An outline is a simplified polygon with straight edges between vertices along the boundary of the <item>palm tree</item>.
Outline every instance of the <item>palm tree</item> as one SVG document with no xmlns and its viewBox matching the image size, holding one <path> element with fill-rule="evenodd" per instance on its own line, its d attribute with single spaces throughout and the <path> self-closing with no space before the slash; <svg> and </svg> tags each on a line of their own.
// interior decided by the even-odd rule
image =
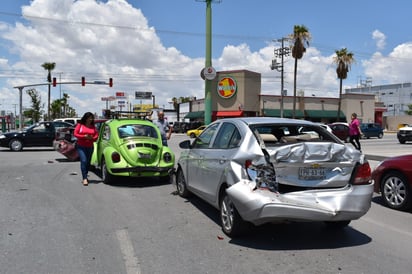
<svg viewBox="0 0 412 274">
<path fill-rule="evenodd" d="M 297 71 L 297 67 L 298 59 L 301 59 L 306 51 L 305 45 L 309 46 L 309 41 L 311 40 L 311 36 L 307 27 L 303 25 L 295 25 L 294 28 L 293 34 L 290 35 L 290 39 L 293 41 L 292 52 L 292 56 L 295 60 L 294 69 L 294 88 L 293 103 L 293 107 L 292 118 L 295 118 L 296 106 L 296 87 Z"/>
<path fill-rule="evenodd" d="M 48 102 L 47 115 L 47 119 L 50 119 L 50 99 L 51 87 L 50 83 L 52 82 L 51 73 L 52 69 L 53 71 L 56 65 L 53 61 L 53 63 L 48 63 L 46 62 L 41 65 L 44 69 L 48 71 L 47 80 L 49 84 L 48 85 Z"/>
<path fill-rule="evenodd" d="M 348 52 L 347 48 L 343 48 L 339 50 L 335 50 L 336 56 L 334 56 L 333 61 L 333 62 L 337 64 L 337 68 L 336 70 L 337 76 L 340 80 L 339 97 L 338 105 L 337 120 L 338 122 L 340 119 L 341 105 L 342 89 L 342 85 L 343 79 L 347 79 L 347 74 L 350 68 L 350 65 L 355 62 L 354 55 L 352 52 Z"/>
</svg>

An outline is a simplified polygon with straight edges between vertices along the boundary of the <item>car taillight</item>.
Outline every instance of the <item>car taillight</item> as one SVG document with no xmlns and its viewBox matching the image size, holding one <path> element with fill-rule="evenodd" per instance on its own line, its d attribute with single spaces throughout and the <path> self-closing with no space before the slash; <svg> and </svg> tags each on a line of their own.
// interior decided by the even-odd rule
<svg viewBox="0 0 412 274">
<path fill-rule="evenodd" d="M 360 185 L 369 184 L 371 179 L 371 170 L 370 166 L 368 162 L 365 163 L 360 165 L 356 167 L 356 173 L 353 182 L 354 185 Z"/>
<path fill-rule="evenodd" d="M 246 160 L 244 166 L 245 164 L 245 168 L 247 169 L 252 165 L 252 161 L 250 160 Z"/>
<path fill-rule="evenodd" d="M 113 154 L 112 152 L 111 158 L 114 164 L 115 163 L 120 162 L 121 158 L 119 153 L 115 152 Z"/>
</svg>

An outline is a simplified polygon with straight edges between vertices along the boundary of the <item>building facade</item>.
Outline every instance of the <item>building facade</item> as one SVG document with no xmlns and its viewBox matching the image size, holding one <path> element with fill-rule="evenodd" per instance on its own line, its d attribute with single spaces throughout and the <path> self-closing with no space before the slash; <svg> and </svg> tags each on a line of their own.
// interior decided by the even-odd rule
<svg viewBox="0 0 412 274">
<path fill-rule="evenodd" d="M 304 119 L 324 123 L 331 123 L 337 121 L 345 122 L 349 121 L 352 113 L 357 113 L 359 119 L 363 122 L 375 122 L 382 123 L 382 111 L 376 106 L 374 94 L 360 93 L 347 93 L 342 95 L 341 106 L 341 111 L 338 116 L 338 109 L 339 99 L 335 98 L 311 96 L 307 97 L 303 94 L 299 94 L 296 99 L 296 104 L 295 115 L 293 115 L 293 96 L 269 95 L 261 94 L 261 74 L 246 70 L 236 70 L 234 71 L 225 71 L 217 72 L 216 78 L 212 82 L 212 90 L 211 94 L 212 102 L 212 121 L 227 117 L 265 116 L 291 118 Z M 194 99 L 193 101 L 186 103 L 180 107 L 178 118 L 179 121 L 204 121 L 204 99 Z"/>
</svg>

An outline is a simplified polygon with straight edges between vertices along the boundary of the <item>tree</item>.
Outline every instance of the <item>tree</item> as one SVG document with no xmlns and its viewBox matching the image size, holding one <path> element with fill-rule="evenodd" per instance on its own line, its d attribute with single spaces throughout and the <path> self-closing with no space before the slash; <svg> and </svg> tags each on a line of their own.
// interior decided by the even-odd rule
<svg viewBox="0 0 412 274">
<path fill-rule="evenodd" d="M 336 55 L 335 57 L 334 55 L 333 62 L 338 65 L 336 70 L 337 76 L 340 80 L 339 95 L 338 105 L 337 118 L 338 123 L 340 119 L 341 106 L 342 94 L 342 87 L 343 79 L 347 79 L 347 74 L 350 69 L 350 65 L 355 62 L 354 55 L 352 52 L 348 52 L 347 48 L 343 48 L 339 50 L 335 50 Z"/>
<path fill-rule="evenodd" d="M 50 120 L 50 99 L 51 87 L 50 83 L 52 82 L 51 71 L 55 69 L 56 64 L 54 62 L 52 63 L 48 63 L 46 62 L 41 65 L 44 69 L 48 71 L 47 80 L 49 84 L 48 87 L 48 100 L 47 115 L 47 119 Z"/>
<path fill-rule="evenodd" d="M 408 115 L 412 115 L 412 104 L 408 104 L 410 105 L 406 105 L 408 106 L 408 110 L 405 111 L 405 114 Z"/>
<path fill-rule="evenodd" d="M 38 122 L 40 119 L 41 115 L 43 112 L 42 108 L 44 108 L 44 103 L 42 106 L 41 101 L 41 97 L 39 93 L 35 88 L 26 90 L 26 92 L 31 98 L 31 108 L 25 111 L 24 115 L 27 117 L 31 117 L 33 121 L 33 123 Z"/>
<path fill-rule="evenodd" d="M 311 39 L 311 35 L 309 32 L 308 28 L 303 25 L 295 25 L 294 28 L 293 34 L 290 35 L 290 39 L 291 39 L 293 44 L 292 49 L 292 56 L 295 60 L 294 69 L 294 88 L 293 103 L 293 107 L 292 118 L 295 118 L 296 106 L 296 93 L 297 71 L 297 67 L 298 59 L 301 59 L 306 51 L 306 49 L 305 45 L 309 46 L 309 42 Z"/>
</svg>

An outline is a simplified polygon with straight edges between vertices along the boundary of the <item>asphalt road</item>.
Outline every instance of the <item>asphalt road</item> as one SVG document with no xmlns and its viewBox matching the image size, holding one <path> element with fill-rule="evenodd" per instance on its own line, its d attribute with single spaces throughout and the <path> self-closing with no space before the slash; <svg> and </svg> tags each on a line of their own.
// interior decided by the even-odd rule
<svg viewBox="0 0 412 274">
<path fill-rule="evenodd" d="M 371 209 L 364 217 L 351 223 L 349 227 L 339 232 L 328 231 L 322 224 L 316 223 L 269 225 L 256 228 L 250 235 L 240 239 L 231 239 L 224 235 L 220 228 L 217 211 L 197 198 L 183 199 L 173 194 L 174 190 L 170 184 L 162 184 L 154 180 L 121 180 L 115 185 L 106 185 L 101 182 L 98 172 L 90 174 L 90 184 L 86 187 L 82 186 L 78 162 L 68 162 L 65 157 L 50 149 L 26 149 L 22 152 L 11 152 L 5 148 L 0 150 L 0 273 L 191 273 L 402 273 L 411 273 L 412 213 L 391 210 L 382 206 L 379 197 L 374 197 Z M 412 144 L 399 145 L 393 135 L 387 135 L 382 139 L 361 140 L 366 157 L 385 157 L 407 153 L 412 149 Z M 169 143 L 178 156 L 180 152 L 176 144 L 187 137 L 183 135 L 174 135 Z"/>
</svg>

